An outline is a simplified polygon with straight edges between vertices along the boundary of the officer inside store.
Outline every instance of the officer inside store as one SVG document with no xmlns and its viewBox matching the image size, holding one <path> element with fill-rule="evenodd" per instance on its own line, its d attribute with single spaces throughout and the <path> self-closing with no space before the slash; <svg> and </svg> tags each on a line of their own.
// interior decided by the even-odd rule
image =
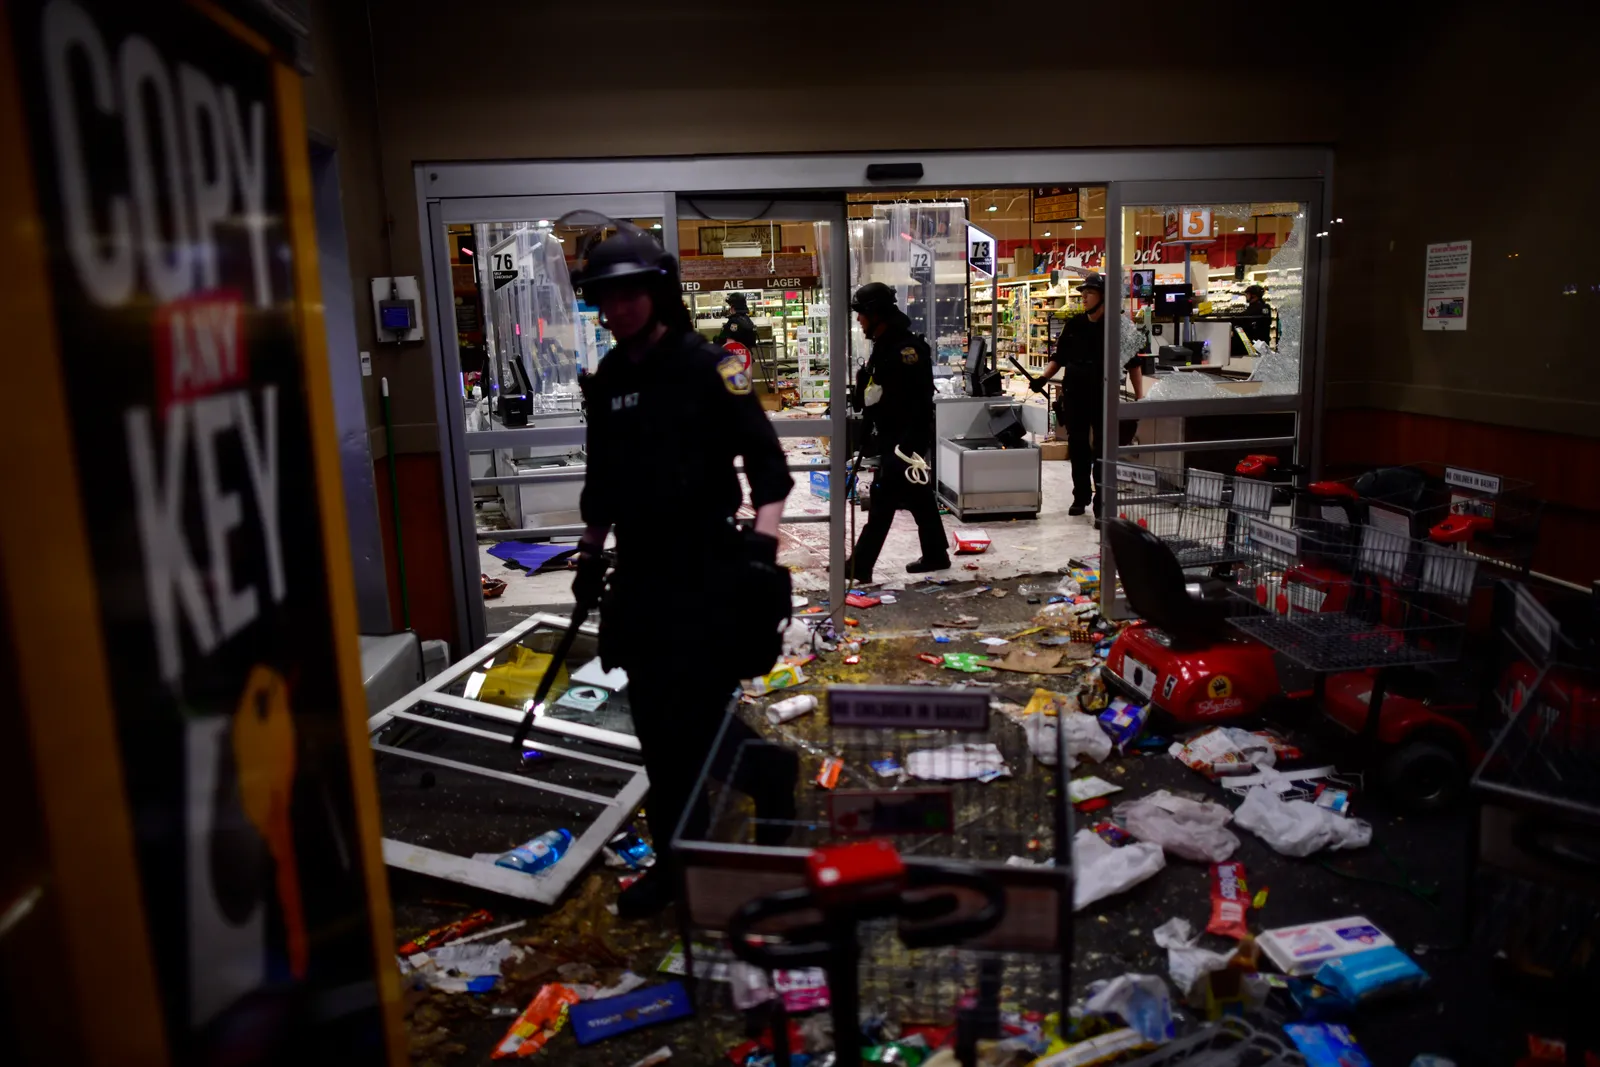
<svg viewBox="0 0 1600 1067">
<path fill-rule="evenodd" d="M 645 808 L 657 863 L 618 897 L 618 914 L 631 919 L 653 914 L 673 901 L 679 885 L 670 844 L 682 815 L 695 804 L 686 832 L 704 835 L 708 817 L 704 799 L 692 796 L 740 679 L 769 671 L 780 653 L 779 626 L 790 616 L 790 575 L 776 565 L 778 527 L 792 479 L 774 429 L 754 394 L 743 360 L 696 335 L 681 299 L 677 263 L 649 234 L 620 222 L 619 231 L 592 248 L 572 277 L 618 342 L 583 381 L 587 423 L 587 471 L 580 504 L 584 524 L 573 591 L 579 605 L 601 604 L 600 657 L 606 669 L 622 667 L 630 679 L 625 692 L 651 786 Z M 794 820 L 798 759 L 783 746 L 755 744 L 759 736 L 735 716 L 725 743 L 711 763 L 711 776 L 751 795 L 756 807 L 758 843 L 780 844 Z M 755 511 L 754 528 L 740 532 L 733 522 L 743 494 L 734 468 L 741 457 Z M 704 626 L 686 641 L 676 614 L 688 602 L 705 609 Z M 608 579 L 607 536 L 614 531 L 616 565 Z"/>
<path fill-rule="evenodd" d="M 746 298 L 742 293 L 734 292 L 728 295 L 726 302 L 728 316 L 715 340 L 715 344 L 722 345 L 729 341 L 738 342 L 753 354 L 757 340 L 757 333 L 752 320 L 748 313 L 748 306 Z"/>
<path fill-rule="evenodd" d="M 1105 283 L 1102 275 L 1092 272 L 1079 287 L 1085 304 L 1085 313 L 1069 318 L 1061 331 L 1054 356 L 1031 384 L 1032 390 L 1043 393 L 1046 384 L 1059 370 L 1063 370 L 1063 403 L 1059 413 L 1066 428 L 1073 485 L 1073 501 L 1067 514 L 1076 516 L 1093 507 L 1098 518 L 1097 468 L 1103 449 L 1104 376 L 1105 354 Z M 1140 357 L 1136 354 L 1122 366 L 1129 373 L 1135 400 L 1142 398 L 1143 380 Z"/>
<path fill-rule="evenodd" d="M 1271 321 L 1273 309 L 1264 299 L 1264 288 L 1258 284 L 1253 284 L 1245 290 L 1246 306 L 1240 325 L 1246 336 L 1252 341 L 1262 341 L 1270 344 Z"/>
<path fill-rule="evenodd" d="M 934 422 L 932 352 L 924 340 L 910 331 L 908 317 L 898 308 L 895 288 L 875 281 L 858 288 L 850 305 L 864 334 L 873 342 L 869 360 L 859 374 L 851 404 L 863 411 L 876 436 L 881 458 L 879 471 L 873 482 L 869 517 L 846 564 L 847 579 L 860 584 L 873 581 L 873 570 L 897 511 L 903 509 L 911 512 L 918 530 L 922 556 L 905 567 L 911 574 L 950 568 L 951 562 L 927 461 L 931 456 Z"/>
</svg>

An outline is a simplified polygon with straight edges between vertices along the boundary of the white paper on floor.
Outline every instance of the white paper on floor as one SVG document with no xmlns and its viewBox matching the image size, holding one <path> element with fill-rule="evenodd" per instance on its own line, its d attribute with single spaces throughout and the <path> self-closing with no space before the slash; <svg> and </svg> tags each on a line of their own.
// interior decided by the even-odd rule
<svg viewBox="0 0 1600 1067">
<path fill-rule="evenodd" d="M 1062 729 L 1066 731 L 1067 748 L 1069 757 L 1069 770 L 1076 767 L 1078 757 L 1086 757 L 1095 762 L 1104 761 L 1110 754 L 1112 747 L 1111 740 L 1095 717 L 1079 712 L 1068 712 L 1059 716 Z"/>
<path fill-rule="evenodd" d="M 1264 787 L 1256 787 L 1249 790 L 1243 803 L 1234 814 L 1235 824 L 1262 837 L 1276 852 L 1302 858 L 1324 848 L 1339 849 L 1364 847 L 1371 842 L 1372 827 L 1363 820 L 1342 816 L 1303 800 L 1286 800 Z"/>
<path fill-rule="evenodd" d="M 1085 1013 L 1097 1015 L 1115 1014 L 1148 1041 L 1159 1044 L 1175 1038 L 1170 994 L 1165 981 L 1154 975 L 1126 974 L 1109 980 L 1099 980 L 1090 985 L 1084 1008 Z"/>
<path fill-rule="evenodd" d="M 969 743 L 916 751 L 908 754 L 905 761 L 906 772 L 915 777 L 933 780 L 961 780 L 981 777 L 986 774 L 1008 774 L 1009 770 L 997 745 L 993 743 Z"/>
<path fill-rule="evenodd" d="M 1074 910 L 1080 910 L 1089 904 L 1126 890 L 1156 874 L 1166 865 L 1160 846 L 1142 842 L 1134 842 L 1118 848 L 1107 843 L 1091 830 L 1086 828 L 1078 831 L 1073 839 L 1073 860 L 1075 871 Z"/>
<path fill-rule="evenodd" d="M 1197 982 L 1205 975 L 1225 968 L 1238 950 L 1221 953 L 1197 947 L 1194 943 L 1198 940 L 1188 920 L 1175 916 L 1154 930 L 1155 943 L 1168 950 L 1169 975 L 1182 996 L 1189 997 Z"/>
<path fill-rule="evenodd" d="M 1146 796 L 1115 806 L 1116 818 L 1135 838 L 1160 845 L 1163 849 L 1190 860 L 1215 863 L 1228 859 L 1240 845 L 1239 839 L 1225 828 L 1232 816 L 1228 809 L 1220 804 L 1196 801 L 1176 796 L 1165 790 L 1159 790 Z"/>
</svg>

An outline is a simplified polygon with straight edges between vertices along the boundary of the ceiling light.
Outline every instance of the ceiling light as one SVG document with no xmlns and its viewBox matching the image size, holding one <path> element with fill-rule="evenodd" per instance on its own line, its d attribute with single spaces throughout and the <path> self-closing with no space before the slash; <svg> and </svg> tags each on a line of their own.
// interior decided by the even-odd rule
<svg viewBox="0 0 1600 1067">
<path fill-rule="evenodd" d="M 662 223 L 657 223 L 652 225 L 652 229 L 657 230 L 662 229 Z"/>
<path fill-rule="evenodd" d="M 545 227 L 549 227 L 551 224 L 548 219 L 540 219 L 537 223 L 538 226 Z"/>
<path fill-rule="evenodd" d="M 991 212 L 996 212 L 998 209 L 997 205 L 991 203 L 986 209 L 986 211 Z"/>
<path fill-rule="evenodd" d="M 1245 232 L 1246 227 L 1242 226 L 1238 226 L 1240 227 L 1236 227 L 1236 232 Z"/>
<path fill-rule="evenodd" d="M 1338 217 L 1334 220 L 1336 224 L 1337 223 L 1342 224 L 1344 220 L 1342 217 Z"/>
<path fill-rule="evenodd" d="M 1075 231 L 1076 230 L 1080 230 L 1084 228 L 1083 227 L 1080 223 L 1074 226 Z"/>
<path fill-rule="evenodd" d="M 1135 232 L 1135 236 L 1140 236 L 1141 232 L 1137 230 Z"/>
<path fill-rule="evenodd" d="M 461 253 L 467 256 L 473 256 L 474 254 L 473 249 L 463 246 L 460 249 Z"/>
<path fill-rule="evenodd" d="M 1051 237 L 1052 235 L 1051 231 L 1044 231 L 1042 234 L 1043 237 Z"/>
<path fill-rule="evenodd" d="M 1297 213 L 1296 218 L 1301 218 L 1305 217 L 1303 212 L 1301 213 Z"/>
<path fill-rule="evenodd" d="M 1328 235 L 1328 231 L 1323 231 L 1314 235 L 1318 238 L 1324 237 Z"/>
</svg>

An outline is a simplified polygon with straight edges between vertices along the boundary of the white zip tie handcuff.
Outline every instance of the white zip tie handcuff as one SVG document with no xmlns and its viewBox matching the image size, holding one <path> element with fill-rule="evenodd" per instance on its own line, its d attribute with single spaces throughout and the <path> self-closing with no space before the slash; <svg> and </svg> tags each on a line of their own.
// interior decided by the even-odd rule
<svg viewBox="0 0 1600 1067">
<path fill-rule="evenodd" d="M 897 444 L 894 448 L 895 455 L 907 464 L 905 475 L 906 480 L 912 484 L 925 485 L 930 481 L 930 465 L 920 454 L 913 452 L 908 456 Z"/>
</svg>

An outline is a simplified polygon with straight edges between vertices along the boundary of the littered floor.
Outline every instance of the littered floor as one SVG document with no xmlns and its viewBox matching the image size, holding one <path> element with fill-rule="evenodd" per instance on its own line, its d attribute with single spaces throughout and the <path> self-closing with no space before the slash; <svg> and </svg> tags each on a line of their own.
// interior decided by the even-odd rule
<svg viewBox="0 0 1600 1067">
<path fill-rule="evenodd" d="M 1513 1063 L 1531 1022 L 1490 990 L 1488 962 L 1464 948 L 1465 862 L 1471 821 L 1465 811 L 1422 817 L 1394 815 L 1369 791 L 1355 794 L 1352 814 L 1373 823 L 1373 843 L 1366 849 L 1295 859 L 1280 856 L 1249 831 L 1236 830 L 1251 892 L 1267 891 L 1265 906 L 1249 916 L 1253 930 L 1363 914 L 1410 952 L 1433 977 L 1427 989 L 1361 1010 L 1350 1025 L 1375 1065 L 1406 1064 L 1419 1052 L 1445 1055 L 1462 1065 Z M 596 866 L 555 910 L 524 907 L 504 898 L 475 896 L 454 885 L 391 872 L 397 931 L 403 937 L 459 916 L 467 906 L 491 908 L 502 922 L 527 917 L 529 925 L 515 934 L 533 951 L 499 993 L 480 996 L 414 993 L 409 1025 L 417 1062 L 482 1063 L 511 1020 L 491 1013 L 524 1006 L 541 983 L 557 978 L 609 980 L 626 967 L 651 978 L 676 933 L 671 913 L 640 924 L 621 922 L 605 909 L 617 893 L 617 873 Z M 962 677 L 917 660 L 917 652 L 988 651 L 977 639 L 1025 630 L 1036 607 L 1017 591 L 1019 580 L 994 581 L 957 568 L 953 584 L 923 592 L 914 584 L 892 604 L 851 611 L 866 642 L 860 666 L 844 667 L 840 653 L 825 655 L 808 668 L 814 692 L 832 682 L 984 681 L 996 699 L 1025 703 L 1035 686 L 1072 693 L 1077 679 L 1001 673 Z M 1170 856 L 1166 868 L 1147 882 L 1086 908 L 1076 916 L 1072 1000 L 1092 981 L 1131 972 L 1167 976 L 1166 954 L 1151 936 L 1160 923 L 1179 915 L 1201 930 L 1209 915 L 1209 868 Z M 673 1064 L 727 1063 L 725 1052 L 744 1038 L 742 1021 L 730 1011 L 706 1014 L 581 1048 L 563 1033 L 538 1056 L 563 1065 L 626 1065 L 666 1044 L 674 1049 Z M 1119 757 L 1074 772 L 1096 774 L 1123 788 L 1112 801 L 1134 798 L 1162 788 L 1238 806 L 1238 799 L 1163 752 Z M 947 644 L 934 644 L 929 625 L 959 612 L 979 617 L 979 626 Z M 1306 749 L 1307 767 L 1321 762 L 1329 752 L 1314 725 L 1286 732 Z M 1008 595 L 943 598 L 990 582 Z M 1204 945 L 1225 950 L 1230 943 L 1206 934 Z M 1045 774 L 1029 759 L 1017 774 Z M 758 708 L 744 708 L 743 713 L 762 729 Z M 1268 1026 L 1295 1020 L 1268 1013 Z M 794 724 L 804 732 L 821 726 L 803 719 Z"/>
</svg>

